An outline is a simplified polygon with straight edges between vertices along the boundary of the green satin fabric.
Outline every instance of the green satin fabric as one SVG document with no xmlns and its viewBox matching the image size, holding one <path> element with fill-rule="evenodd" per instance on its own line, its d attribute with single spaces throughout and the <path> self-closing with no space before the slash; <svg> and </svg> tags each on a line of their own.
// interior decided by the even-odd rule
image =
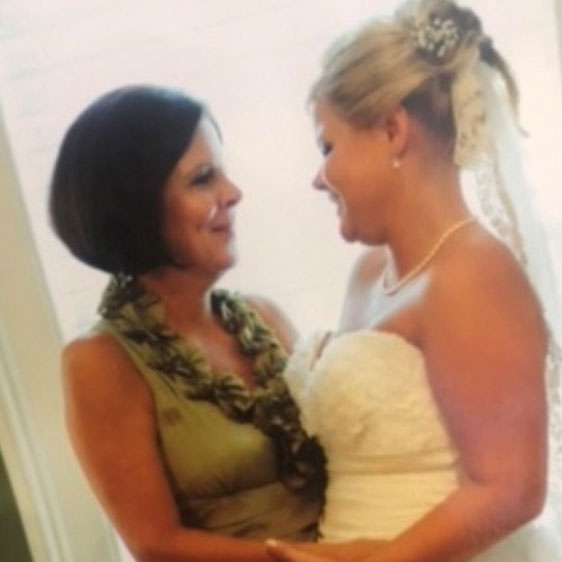
<svg viewBox="0 0 562 562">
<path fill-rule="evenodd" d="M 272 440 L 253 425 L 232 420 L 217 406 L 211 402 L 186 398 L 175 386 L 173 382 L 151 369 L 139 348 L 131 345 L 127 339 L 107 321 L 101 320 L 97 329 L 110 334 L 117 339 L 130 356 L 152 393 L 157 419 L 159 446 L 182 521 L 187 526 L 232 536 L 259 539 L 274 537 L 296 540 L 310 540 L 314 538 L 320 510 L 320 500 L 308 498 L 289 489 L 279 480 L 276 453 Z"/>
</svg>

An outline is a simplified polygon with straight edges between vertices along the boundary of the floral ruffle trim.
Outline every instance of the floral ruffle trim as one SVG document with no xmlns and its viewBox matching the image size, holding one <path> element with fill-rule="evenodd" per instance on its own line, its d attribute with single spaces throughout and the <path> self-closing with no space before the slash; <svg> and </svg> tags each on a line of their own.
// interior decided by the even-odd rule
<svg viewBox="0 0 562 562">
<path fill-rule="evenodd" d="M 187 398 L 213 402 L 232 420 L 253 424 L 272 439 L 276 446 L 280 463 L 280 479 L 289 488 L 316 496 L 322 493 L 325 483 L 324 456 L 318 444 L 306 435 L 300 423 L 298 410 L 289 393 L 281 374 L 287 362 L 286 354 L 273 334 L 241 297 L 224 290 L 215 290 L 211 296 L 212 309 L 223 326 L 236 340 L 242 353 L 253 358 L 253 371 L 256 378 L 256 387 L 250 390 L 238 376 L 227 373 L 215 374 L 204 355 L 164 325 L 164 307 L 157 297 L 143 288 L 137 280 L 129 276 L 113 277 L 105 292 L 99 308 L 100 315 L 146 358 L 147 365 L 164 377 L 173 388 Z"/>
</svg>

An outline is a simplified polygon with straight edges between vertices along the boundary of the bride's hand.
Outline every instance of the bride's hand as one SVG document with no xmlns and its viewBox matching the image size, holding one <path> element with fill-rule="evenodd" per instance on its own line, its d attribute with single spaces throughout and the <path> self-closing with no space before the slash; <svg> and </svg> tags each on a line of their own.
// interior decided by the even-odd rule
<svg viewBox="0 0 562 562">
<path fill-rule="evenodd" d="M 267 541 L 268 552 L 272 557 L 272 559 L 282 562 L 359 562 L 371 555 L 379 548 L 384 545 L 387 541 L 364 540 L 358 540 L 339 543 L 302 543 L 298 545 L 292 545 L 274 540 Z"/>
</svg>

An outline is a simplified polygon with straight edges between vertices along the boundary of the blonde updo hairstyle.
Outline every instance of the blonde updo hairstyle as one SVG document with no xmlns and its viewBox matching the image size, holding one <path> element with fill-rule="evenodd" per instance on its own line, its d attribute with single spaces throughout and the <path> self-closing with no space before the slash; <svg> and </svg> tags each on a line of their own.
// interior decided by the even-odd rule
<svg viewBox="0 0 562 562">
<path fill-rule="evenodd" d="M 480 60 L 496 70 L 505 82 L 513 109 L 517 114 L 518 102 L 518 90 L 508 65 L 494 47 L 491 39 L 483 33 L 480 21 L 472 10 L 460 8 L 452 0 L 414 0 L 403 5 L 391 19 L 372 20 L 354 32 L 341 38 L 333 44 L 324 57 L 321 74 L 310 91 L 310 101 L 327 100 L 344 120 L 359 128 L 371 127 L 383 113 L 399 104 L 403 105 L 410 114 L 422 122 L 435 139 L 452 150 L 456 136 L 451 90 L 454 79 L 466 66 Z M 456 39 L 439 51 L 440 43 L 432 51 L 423 40 L 424 30 L 444 22 L 454 27 Z"/>
</svg>

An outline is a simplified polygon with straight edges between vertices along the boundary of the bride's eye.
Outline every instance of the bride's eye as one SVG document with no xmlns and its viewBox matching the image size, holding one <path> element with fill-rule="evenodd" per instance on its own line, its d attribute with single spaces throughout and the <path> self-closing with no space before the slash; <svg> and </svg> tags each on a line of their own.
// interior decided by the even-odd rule
<svg viewBox="0 0 562 562">
<path fill-rule="evenodd" d="M 327 156 L 332 150 L 332 145 L 331 143 L 323 142 L 320 145 L 320 150 L 323 156 Z"/>
</svg>

